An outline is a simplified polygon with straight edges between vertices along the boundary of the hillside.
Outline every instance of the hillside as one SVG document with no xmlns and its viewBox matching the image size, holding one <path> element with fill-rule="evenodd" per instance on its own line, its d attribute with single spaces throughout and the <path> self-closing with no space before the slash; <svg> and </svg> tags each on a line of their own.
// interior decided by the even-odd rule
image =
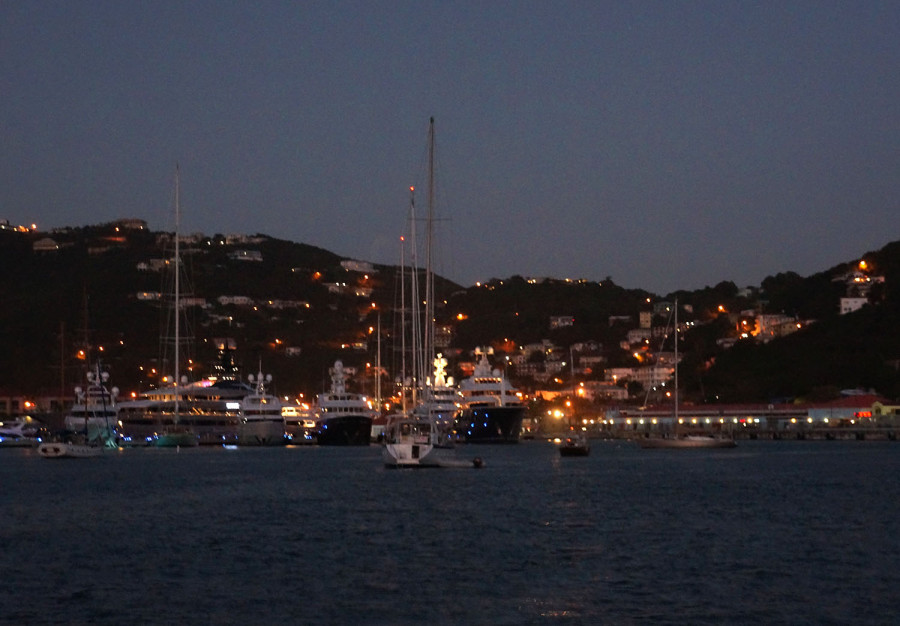
<svg viewBox="0 0 900 626">
<path fill-rule="evenodd" d="M 590 346 L 604 365 L 539 380 L 510 367 L 515 383 L 526 389 L 570 385 L 574 380 L 603 379 L 604 368 L 629 367 L 655 351 L 649 339 L 639 346 L 627 344 L 642 312 L 654 312 L 653 327 L 666 325 L 659 305 L 678 300 L 683 321 L 681 382 L 686 398 L 700 402 L 768 401 L 775 398 L 827 397 L 847 388 L 870 388 L 894 398 L 900 396 L 898 379 L 900 303 L 900 242 L 864 255 L 869 274 L 885 277 L 868 292 L 869 307 L 840 316 L 837 304 L 849 287 L 839 278 L 856 268 L 857 259 L 806 278 L 789 272 L 766 278 L 758 288 L 740 289 L 728 281 L 704 289 L 661 295 L 619 287 L 612 281 L 529 280 L 518 276 L 466 288 L 438 279 L 436 320 L 449 340 L 450 372 L 458 378 L 474 347 L 493 346 L 500 356 L 512 356 L 524 346 L 548 346 L 528 357 L 531 362 L 565 358 L 573 345 Z M 192 371 L 196 377 L 210 372 L 215 359 L 214 338 L 233 337 L 237 343 L 236 359 L 246 375 L 261 368 L 274 376 L 279 394 L 314 394 L 327 386 L 328 367 L 337 357 L 360 371 L 354 386 L 371 393 L 374 375 L 363 375 L 375 363 L 377 329 L 380 323 L 382 362 L 391 381 L 399 369 L 399 273 L 395 267 L 345 264 L 329 251 L 260 234 L 233 242 L 220 235 L 195 237 L 182 247 L 189 278 L 186 297 L 200 298 L 206 305 L 188 307 L 194 343 Z M 162 371 L 160 337 L 166 321 L 164 260 L 171 257 L 171 234 L 107 225 L 64 229 L 50 234 L 0 230 L 0 262 L 5 279 L 0 286 L 0 394 L 70 394 L 85 364 L 77 355 L 86 345 L 109 365 L 116 384 L 128 393 L 157 385 Z M 739 339 L 749 311 L 755 316 L 778 315 L 798 320 L 800 330 L 765 343 L 754 337 Z M 50 237 L 59 248 L 36 252 L 35 243 Z"/>
</svg>

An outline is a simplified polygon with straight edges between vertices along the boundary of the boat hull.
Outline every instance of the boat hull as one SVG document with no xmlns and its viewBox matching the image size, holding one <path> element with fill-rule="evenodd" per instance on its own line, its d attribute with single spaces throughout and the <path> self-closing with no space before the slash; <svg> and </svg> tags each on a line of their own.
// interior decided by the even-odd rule
<svg viewBox="0 0 900 626">
<path fill-rule="evenodd" d="M 469 408 L 463 410 L 457 422 L 457 441 L 468 443 L 517 443 L 521 437 L 522 425 L 526 410 L 524 406 L 494 406 Z"/>
<path fill-rule="evenodd" d="M 439 468 L 483 468 L 483 461 L 477 457 L 470 461 L 458 458 L 453 449 L 426 443 L 387 443 L 383 446 L 382 457 L 385 467 L 394 469 Z"/>
<path fill-rule="evenodd" d="M 382 457 L 386 467 L 395 468 L 408 467 L 412 468 L 421 467 L 439 467 L 438 458 L 438 449 L 428 443 L 409 443 L 403 442 L 385 444 L 382 451 Z"/>
<path fill-rule="evenodd" d="M 590 451 L 590 446 L 587 440 L 583 438 L 569 438 L 561 443 L 559 450 L 561 457 L 584 457 L 589 455 Z"/>
<path fill-rule="evenodd" d="M 240 426 L 238 434 L 238 445 L 255 446 L 274 446 L 285 445 L 287 441 L 285 434 L 285 429 L 283 421 L 267 421 L 259 420 L 257 421 L 248 421 Z"/>
<path fill-rule="evenodd" d="M 60 442 L 46 442 L 38 445 L 37 452 L 41 457 L 53 459 L 70 458 L 85 458 L 98 457 L 102 455 L 104 450 L 103 446 L 96 445 Z"/>
<path fill-rule="evenodd" d="M 159 434 L 155 441 L 155 447 L 194 447 L 199 445 L 199 439 L 197 435 L 191 431 L 182 431 L 166 432 Z"/>
<path fill-rule="evenodd" d="M 342 415 L 321 420 L 317 424 L 317 441 L 319 445 L 334 446 L 369 446 L 371 438 L 372 417 L 364 415 Z"/>
<path fill-rule="evenodd" d="M 150 407 L 143 407 L 137 410 L 127 409 L 120 411 L 120 419 L 122 423 L 122 434 L 134 442 L 145 442 L 152 446 L 165 435 L 181 428 L 191 431 L 202 445 L 220 445 L 224 443 L 236 443 L 239 429 L 240 416 L 235 412 L 210 411 L 196 414 L 186 413 L 180 416 L 177 425 L 172 414 L 160 412 Z"/>
</svg>

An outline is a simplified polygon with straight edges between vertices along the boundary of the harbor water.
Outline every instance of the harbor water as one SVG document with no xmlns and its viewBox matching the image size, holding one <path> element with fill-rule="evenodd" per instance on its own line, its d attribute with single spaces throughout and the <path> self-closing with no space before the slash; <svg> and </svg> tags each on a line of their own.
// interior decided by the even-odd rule
<svg viewBox="0 0 900 626">
<path fill-rule="evenodd" d="M 791 623 L 895 623 L 900 599 L 900 444 L 888 442 L 742 442 L 733 450 L 641 450 L 628 442 L 594 442 L 588 458 L 561 458 L 551 442 L 533 441 L 507 446 L 460 446 L 460 458 L 483 457 L 484 469 L 389 470 L 382 467 L 380 448 L 292 447 L 277 449 L 128 449 L 97 459 L 45 461 L 30 449 L 0 449 L 0 531 L 2 535 L 1 623 L 296 624 Z"/>
</svg>

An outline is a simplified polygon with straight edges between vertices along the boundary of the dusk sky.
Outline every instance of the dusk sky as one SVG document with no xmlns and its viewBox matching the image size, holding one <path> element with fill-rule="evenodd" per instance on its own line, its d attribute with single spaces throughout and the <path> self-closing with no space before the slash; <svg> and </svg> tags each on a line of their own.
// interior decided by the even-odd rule
<svg viewBox="0 0 900 626">
<path fill-rule="evenodd" d="M 172 229 L 174 166 L 180 163 L 182 232 L 260 233 L 325 248 L 345 257 L 398 264 L 411 184 L 422 189 L 417 204 L 423 208 L 428 118 L 434 116 L 437 141 L 437 272 L 462 284 L 514 275 L 602 279 L 663 294 L 732 280 L 740 286 L 755 285 L 778 271 L 812 274 L 900 238 L 900 2 L 597 2 L 164 2 L 47 0 L 0 3 L 0 219 L 47 228 L 101 223 L 126 216 L 146 219 L 153 230 Z"/>
</svg>

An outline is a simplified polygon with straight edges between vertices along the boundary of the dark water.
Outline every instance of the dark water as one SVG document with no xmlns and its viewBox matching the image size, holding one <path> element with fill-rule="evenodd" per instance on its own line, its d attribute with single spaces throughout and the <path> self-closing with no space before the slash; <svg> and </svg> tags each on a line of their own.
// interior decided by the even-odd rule
<svg viewBox="0 0 900 626">
<path fill-rule="evenodd" d="M 517 446 L 461 447 L 462 457 L 483 456 L 486 468 L 404 471 L 383 469 L 378 448 L 128 450 L 104 459 L 48 461 L 27 450 L 0 450 L 0 531 L 2 535 L 0 623 L 392 624 L 673 623 L 894 623 L 900 613 L 900 444 L 865 442 L 744 442 L 734 451 L 650 451 L 613 443 L 595 443 L 590 457 L 560 459 L 553 445 L 528 441 Z"/>
</svg>

